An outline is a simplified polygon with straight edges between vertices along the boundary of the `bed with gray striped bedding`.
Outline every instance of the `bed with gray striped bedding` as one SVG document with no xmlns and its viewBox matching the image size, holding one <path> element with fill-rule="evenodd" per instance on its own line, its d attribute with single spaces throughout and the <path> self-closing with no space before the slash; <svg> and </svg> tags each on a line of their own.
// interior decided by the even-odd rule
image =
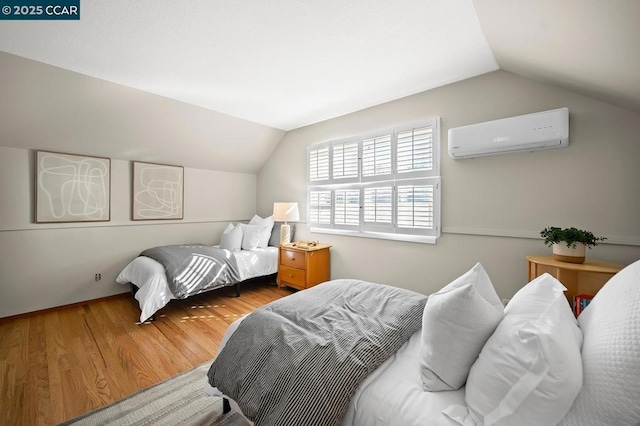
<svg viewBox="0 0 640 426">
<path fill-rule="evenodd" d="M 422 312 L 428 297 L 411 291 L 383 285 L 354 280 L 334 280 L 294 294 L 271 303 L 255 311 L 244 319 L 215 359 L 208 372 L 209 384 L 236 401 L 244 414 L 258 425 L 335 425 L 340 424 L 353 394 L 361 381 L 401 347 L 421 325 Z"/>
<path fill-rule="evenodd" d="M 144 250 L 140 255 L 151 258 L 162 264 L 165 270 L 169 287 L 174 296 L 179 299 L 184 299 L 188 297 L 208 290 L 212 290 L 220 287 L 233 285 L 241 281 L 239 271 L 235 257 L 227 250 L 202 244 L 185 244 L 181 245 L 170 245 L 160 246 Z"/>
</svg>

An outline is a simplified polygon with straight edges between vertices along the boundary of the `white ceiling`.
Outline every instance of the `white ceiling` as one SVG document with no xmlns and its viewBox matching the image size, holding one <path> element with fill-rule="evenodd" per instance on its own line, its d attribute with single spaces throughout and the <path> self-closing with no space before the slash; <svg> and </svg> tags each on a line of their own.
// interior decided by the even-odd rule
<svg viewBox="0 0 640 426">
<path fill-rule="evenodd" d="M 283 130 L 289 130 L 501 68 L 640 112 L 640 0 L 527 0 L 515 1 L 493 0 L 324 0 L 320 1 L 302 0 L 187 0 L 81 0 L 81 21 L 0 21 L 0 47 L 2 51 L 182 101 Z"/>
<path fill-rule="evenodd" d="M 108 0 L 82 0 L 80 21 L 0 21 L 0 50 L 59 67 L 189 103 L 283 130 L 289 130 L 495 70 L 498 66 L 483 34 L 471 0 L 405 0 L 401 2 L 386 0 L 279 0 L 259 1 L 237 0 Z"/>
</svg>

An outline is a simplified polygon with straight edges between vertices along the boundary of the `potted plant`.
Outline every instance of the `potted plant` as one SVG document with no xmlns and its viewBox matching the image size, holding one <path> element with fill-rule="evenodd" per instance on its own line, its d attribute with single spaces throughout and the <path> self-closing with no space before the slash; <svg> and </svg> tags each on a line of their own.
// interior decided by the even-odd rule
<svg viewBox="0 0 640 426">
<path fill-rule="evenodd" d="M 540 234 L 544 239 L 544 244 L 553 248 L 553 257 L 558 261 L 574 263 L 584 263 L 585 257 L 586 247 L 590 248 L 598 245 L 598 241 L 602 241 L 606 239 L 605 237 L 596 237 L 593 233 L 573 227 L 569 228 L 550 227 L 542 230 Z"/>
</svg>

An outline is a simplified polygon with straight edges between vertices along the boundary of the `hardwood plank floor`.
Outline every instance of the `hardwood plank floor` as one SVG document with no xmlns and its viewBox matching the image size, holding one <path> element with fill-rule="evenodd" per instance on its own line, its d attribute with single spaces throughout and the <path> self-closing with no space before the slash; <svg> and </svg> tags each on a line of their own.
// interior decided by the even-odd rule
<svg viewBox="0 0 640 426">
<path fill-rule="evenodd" d="M 179 301 L 173 300 L 159 312 L 155 321 L 138 324 L 140 312 L 137 302 L 130 294 L 16 318 L 0 319 L 0 425 L 54 425 L 96 408 L 103 406 L 211 360 L 215 354 L 227 326 L 236 319 L 269 302 L 291 294 L 291 289 L 278 289 L 270 280 L 258 280 L 243 284 L 241 297 L 236 299 L 233 288 L 222 289 Z"/>
</svg>

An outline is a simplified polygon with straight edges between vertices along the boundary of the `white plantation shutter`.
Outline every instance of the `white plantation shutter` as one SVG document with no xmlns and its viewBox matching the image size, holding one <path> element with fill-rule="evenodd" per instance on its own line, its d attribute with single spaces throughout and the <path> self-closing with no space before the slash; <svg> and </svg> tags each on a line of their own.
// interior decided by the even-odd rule
<svg viewBox="0 0 640 426">
<path fill-rule="evenodd" d="M 387 175 L 391 174 L 392 170 L 392 161 L 391 134 L 367 139 L 362 142 L 363 146 L 362 175 L 364 177 L 369 177 Z"/>
<path fill-rule="evenodd" d="M 327 142 L 307 147 L 309 204 L 308 219 L 312 232 L 317 232 L 431 243 L 435 243 L 440 233 L 440 186 L 439 165 L 440 137 L 439 118 L 434 118 L 420 123 L 339 141 Z"/>
<path fill-rule="evenodd" d="M 365 224 L 374 225 L 392 225 L 393 215 L 393 190 L 391 186 L 384 187 L 370 187 L 364 189 L 364 220 Z"/>
<path fill-rule="evenodd" d="M 397 172 L 400 174 L 410 172 L 431 172 L 434 168 L 433 126 L 426 126 L 421 128 L 416 128 L 404 131 L 398 132 L 397 137 Z"/>
<path fill-rule="evenodd" d="M 358 226 L 360 223 L 360 190 L 356 189 L 349 189 L 345 190 L 334 190 L 334 223 L 337 225 L 343 225 Z"/>
<path fill-rule="evenodd" d="M 317 225 L 329 225 L 331 222 L 331 191 L 328 190 L 324 191 L 310 191 L 309 196 L 309 223 Z"/>
<path fill-rule="evenodd" d="M 434 230 L 434 197 L 435 185 L 399 185 L 397 188 L 397 228 L 420 230 Z"/>
<path fill-rule="evenodd" d="M 315 182 L 329 179 L 329 163 L 330 165 L 329 156 L 329 145 L 324 145 L 317 148 L 309 150 L 308 157 L 309 181 Z"/>
<path fill-rule="evenodd" d="M 334 179 L 358 178 L 359 174 L 359 145 L 358 141 L 353 141 L 349 142 L 332 143 L 333 170 L 332 177 Z"/>
</svg>

